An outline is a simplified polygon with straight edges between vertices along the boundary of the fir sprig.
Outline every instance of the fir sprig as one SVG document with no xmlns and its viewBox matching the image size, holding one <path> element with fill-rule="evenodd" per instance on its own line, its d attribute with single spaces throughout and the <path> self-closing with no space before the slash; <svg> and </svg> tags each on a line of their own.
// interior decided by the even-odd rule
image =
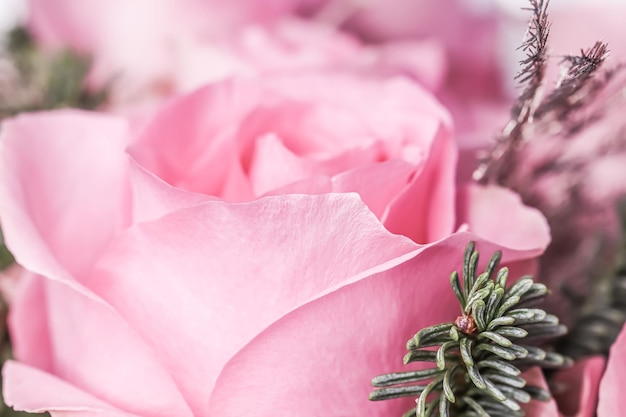
<svg viewBox="0 0 626 417">
<path fill-rule="evenodd" d="M 528 386 L 520 374 L 526 368 L 537 365 L 546 368 L 559 368 L 568 364 L 569 360 L 562 355 L 542 349 L 537 343 L 566 334 L 566 329 L 556 317 L 530 305 L 543 298 L 549 292 L 544 284 L 534 282 L 531 276 L 524 276 L 507 289 L 508 267 L 497 269 L 502 255 L 499 251 L 492 256 L 483 273 L 477 274 L 479 256 L 473 241 L 466 246 L 461 282 L 456 270 L 450 276 L 451 286 L 461 306 L 461 315 L 453 322 L 431 326 L 417 332 L 408 342 L 404 363 L 419 362 L 433 362 L 436 366 L 420 370 L 380 375 L 371 380 L 376 389 L 370 395 L 370 400 L 376 401 L 409 396 L 417 397 L 417 407 L 406 412 L 405 416 L 473 417 L 524 416 L 520 404 L 535 399 L 546 400 L 550 398 L 550 393 L 538 387 Z"/>
<path fill-rule="evenodd" d="M 522 91 L 511 110 L 511 118 L 490 153 L 484 157 L 479 166 L 473 174 L 475 180 L 486 183 L 501 182 L 513 165 L 515 153 L 524 139 L 523 130 L 526 125 L 532 121 L 534 112 L 540 102 L 542 87 L 546 73 L 548 54 L 548 41 L 551 25 L 548 16 L 548 11 L 549 0 L 529 0 L 530 8 L 522 8 L 531 12 L 532 14 L 524 41 L 519 49 L 526 53 L 526 57 L 520 61 L 521 68 L 515 77 L 523 87 Z"/>
<path fill-rule="evenodd" d="M 548 19 L 548 11 L 549 0 L 529 0 L 531 7 L 522 9 L 532 12 L 532 15 L 524 41 L 519 49 L 526 53 L 526 57 L 520 61 L 521 68 L 515 77 L 524 87 L 524 89 L 518 100 L 517 104 L 513 110 L 513 118 L 522 123 L 528 119 L 537 95 L 545 77 L 547 62 L 547 51 L 548 41 L 551 25 Z"/>
<path fill-rule="evenodd" d="M 586 50 L 581 50 L 579 55 L 569 55 L 564 57 L 563 64 L 565 64 L 564 71 L 558 81 L 555 89 L 541 102 L 533 116 L 539 118 L 543 117 L 552 111 L 554 119 L 564 121 L 570 113 L 584 105 L 590 94 L 589 88 L 593 88 L 594 76 L 609 55 L 608 44 L 601 42 L 596 42 L 593 47 Z"/>
</svg>

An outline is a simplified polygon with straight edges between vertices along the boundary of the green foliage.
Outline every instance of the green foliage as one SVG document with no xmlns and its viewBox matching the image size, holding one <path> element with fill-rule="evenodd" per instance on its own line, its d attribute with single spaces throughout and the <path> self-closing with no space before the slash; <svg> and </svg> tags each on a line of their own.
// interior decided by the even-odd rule
<svg viewBox="0 0 626 417">
<path fill-rule="evenodd" d="M 5 269 L 14 263 L 14 258 L 7 248 L 4 242 L 4 238 L 1 229 L 0 232 L 0 271 Z"/>
<path fill-rule="evenodd" d="M 531 276 L 524 276 L 507 289 L 508 270 L 505 266 L 496 271 L 501 258 L 499 250 L 491 257 L 484 272 L 477 275 L 478 255 L 473 241 L 466 246 L 461 284 L 458 272 L 452 272 L 450 279 L 452 288 L 461 306 L 461 315 L 453 322 L 435 325 L 419 331 L 408 342 L 404 363 L 419 362 L 431 362 L 436 366 L 414 371 L 384 374 L 373 378 L 372 385 L 377 388 L 370 395 L 370 400 L 376 401 L 409 396 L 418 396 L 416 408 L 409 410 L 404 416 L 454 416 L 473 417 L 524 416 L 520 403 L 526 403 L 533 399 L 546 400 L 550 398 L 550 393 L 538 387 L 528 386 L 520 374 L 526 368 L 536 365 L 545 368 L 559 368 L 567 365 L 571 361 L 562 355 L 542 349 L 538 343 L 566 334 L 566 328 L 559 324 L 558 318 L 530 305 L 542 299 L 548 292 L 545 285 L 534 282 Z"/>
<path fill-rule="evenodd" d="M 5 59 L 12 70 L 3 75 L 4 79 L 0 79 L 0 119 L 23 112 L 53 109 L 67 107 L 87 109 L 95 109 L 105 101 L 107 96 L 107 90 L 91 91 L 85 87 L 85 80 L 90 68 L 90 61 L 86 57 L 77 55 L 68 51 L 44 51 L 37 47 L 25 30 L 19 28 L 12 31 L 9 37 L 7 47 L 8 53 Z"/>
<path fill-rule="evenodd" d="M 591 290 L 586 299 L 571 300 L 577 302 L 581 309 L 582 313 L 570 330 L 569 334 L 561 342 L 558 347 L 560 351 L 575 359 L 590 356 L 602 355 L 608 357 L 611 348 L 626 321 L 626 198 L 622 198 L 616 206 L 616 212 L 621 221 L 620 236 L 620 242 L 614 263 L 607 269 L 604 265 L 602 257 L 597 254 L 598 264 L 589 269 L 587 278 L 591 285 Z"/>
</svg>

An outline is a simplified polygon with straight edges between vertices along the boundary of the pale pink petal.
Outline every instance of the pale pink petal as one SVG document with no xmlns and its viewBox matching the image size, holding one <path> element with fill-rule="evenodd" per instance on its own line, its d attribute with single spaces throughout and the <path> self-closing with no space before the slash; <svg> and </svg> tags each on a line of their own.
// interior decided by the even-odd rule
<svg viewBox="0 0 626 417">
<path fill-rule="evenodd" d="M 410 182 L 412 177 L 416 175 L 416 168 L 411 164 L 398 159 L 388 161 L 359 168 L 352 169 L 332 177 L 333 191 L 338 192 L 357 192 L 361 198 L 378 218 L 383 218 L 385 213 L 398 194 L 402 192 Z"/>
<path fill-rule="evenodd" d="M 258 139 L 254 149 L 254 153 L 249 171 L 250 181 L 256 195 L 262 195 L 295 182 L 304 180 L 314 175 L 314 162 L 295 154 L 283 144 L 279 137 L 274 134 L 267 134 Z M 320 172 L 318 175 L 323 175 L 326 173 Z"/>
<path fill-rule="evenodd" d="M 305 180 L 310 177 L 321 176 L 332 176 L 341 172 L 378 162 L 381 152 L 382 144 L 375 143 L 365 146 L 345 150 L 315 158 L 297 155 L 290 149 L 283 142 L 276 134 L 270 133 L 259 138 L 256 142 L 249 172 L 250 180 L 257 195 L 261 195 L 270 192 L 274 189 L 284 187 L 293 182 Z"/>
<path fill-rule="evenodd" d="M 510 190 L 496 186 L 467 185 L 457 189 L 457 224 L 467 224 L 473 232 L 483 237 L 506 247 L 521 249 L 537 247 L 546 247 L 550 240 L 550 231 L 546 220 L 538 210 L 523 204 L 519 195 Z"/>
<path fill-rule="evenodd" d="M 369 145 L 375 138 L 367 125 L 362 119 L 362 104 L 357 107 L 354 102 L 357 92 L 363 92 L 362 100 L 371 94 L 371 90 L 382 85 L 368 81 L 353 74 L 350 78 L 344 74 L 331 72 L 315 74 L 310 72 L 303 72 L 299 74 L 295 72 L 274 77 L 266 77 L 262 85 L 250 83 L 241 87 L 252 91 L 257 90 L 263 97 L 242 121 L 238 134 L 241 149 L 250 149 L 256 140 L 268 133 L 274 133 L 281 138 L 286 146 L 295 153 L 308 157 L 327 157 L 351 149 Z M 342 91 L 342 94 L 330 95 L 331 91 Z"/>
<path fill-rule="evenodd" d="M 373 212 L 380 218 L 390 203 L 406 186 L 415 172 L 415 168 L 412 164 L 396 159 L 376 164 L 383 144 L 375 143 L 369 146 L 350 149 L 333 156 L 323 159 L 301 157 L 293 153 L 276 135 L 268 134 L 257 141 L 250 171 L 250 179 L 256 194 L 309 193 L 307 194 L 330 192 L 357 192 Z"/>
<path fill-rule="evenodd" d="M 600 383 L 599 399 L 598 404 L 598 417 L 611 417 L 618 416 L 623 414 L 623 406 L 622 401 L 623 389 L 626 385 L 626 327 L 624 327 L 611 348 L 607 364 L 606 371 Z"/>
<path fill-rule="evenodd" d="M 226 366 L 219 378 L 211 399 L 209 414 L 226 417 L 253 414 L 260 417 L 284 415 L 341 417 L 351 415 L 368 415 L 391 416 L 400 415 L 415 405 L 414 398 L 374 403 L 368 401 L 371 378 L 378 374 L 411 369 L 402 364 L 406 341 L 424 326 L 452 321 L 459 315 L 460 307 L 449 285 L 449 273 L 461 266 L 464 247 L 469 240 L 477 240 L 477 248 L 483 253 L 492 253 L 497 247 L 468 233 L 461 233 L 427 247 L 412 259 L 394 268 L 365 276 L 360 280 L 314 300 L 285 315 L 245 346 Z M 529 253 L 505 251 L 505 261 L 527 257 Z"/>
<path fill-rule="evenodd" d="M 12 331 L 16 359 L 53 374 L 57 377 L 121 409 L 147 416 L 164 417 L 173 415 L 190 417 L 192 414 L 171 378 L 156 359 L 154 354 L 110 307 L 85 296 L 65 285 L 34 276 L 25 291 L 33 292 L 39 304 L 15 304 L 17 314 L 12 314 L 10 323 Z M 44 368 L 37 360 L 43 353 L 48 357 Z M 5 381 L 4 385 L 11 390 L 13 382 Z M 34 323 L 38 323 L 40 328 L 34 328 Z M 22 298 L 30 297 L 26 293 Z"/>
<path fill-rule="evenodd" d="M 396 77 L 388 79 L 383 82 L 374 82 L 366 78 L 362 79 L 344 76 L 343 80 L 338 76 L 337 81 L 337 89 L 345 88 L 346 94 L 339 95 L 343 105 L 349 105 L 360 118 L 360 122 L 368 127 L 374 136 L 385 142 L 389 155 L 398 157 L 403 156 L 403 149 L 413 146 L 420 149 L 422 154 L 426 155 L 430 146 L 434 143 L 440 129 L 446 130 L 449 135 L 452 130 L 452 119 L 447 110 L 437 101 L 433 95 L 405 77 Z M 321 97 L 333 96 L 333 89 L 323 88 L 320 84 Z M 321 78 L 318 83 L 323 85 L 325 79 Z M 407 157 L 410 162 L 416 162 Z"/>
<path fill-rule="evenodd" d="M 109 302 L 153 348 L 173 376 L 195 413 L 206 416 L 208 399 L 221 368 L 230 357 L 261 330 L 304 302 L 361 274 L 388 269 L 419 248 L 406 237 L 389 234 L 355 194 L 331 194 L 318 196 L 299 195 L 270 197 L 244 204 L 210 202 L 173 213 L 150 223 L 143 223 L 131 229 L 115 244 L 96 272 L 90 287 Z"/>
<path fill-rule="evenodd" d="M 1 136 L 3 145 L 0 161 L 0 215 L 7 244 L 19 263 L 28 269 L 46 276 L 69 280 L 68 273 L 77 278 L 84 275 L 114 235 L 128 223 L 130 215 L 127 176 L 127 158 L 123 152 L 126 142 L 126 125 L 122 119 L 72 110 L 18 116 L 3 123 Z"/>
<path fill-rule="evenodd" d="M 553 389 L 554 395 L 561 411 L 565 416 L 586 417 L 591 417 L 595 416 L 598 398 L 598 388 L 605 366 L 605 359 L 599 355 L 595 357 L 586 358 L 579 361 L 572 367 L 558 373 L 554 379 L 557 388 Z"/>
<path fill-rule="evenodd" d="M 407 185 L 415 174 L 415 167 L 411 164 L 398 159 L 352 169 L 340 173 L 332 177 L 317 175 L 301 180 L 271 191 L 265 195 L 297 194 L 320 194 L 334 192 L 356 192 L 369 208 L 379 219 L 383 218 L 387 209 L 399 193 L 403 192 Z"/>
<path fill-rule="evenodd" d="M 308 71 L 264 78 L 264 99 L 246 119 L 244 127 L 240 132 L 240 138 L 249 142 L 269 132 L 276 133 L 291 150 L 299 154 L 314 157 L 366 146 L 373 142 L 384 143 L 382 158 L 402 158 L 414 163 L 425 157 L 441 125 L 450 133 L 451 127 L 450 115 L 431 94 L 407 79 L 400 77 L 383 80 L 338 71 L 312 72 Z"/>
<path fill-rule="evenodd" d="M 25 363 L 45 371 L 51 372 L 54 368 L 54 361 L 47 315 L 48 310 L 45 289 L 41 280 L 36 278 L 34 274 L 26 273 L 22 278 L 13 297 L 7 321 L 11 336 L 12 347 L 14 356 Z"/>
<path fill-rule="evenodd" d="M 403 192 L 391 203 L 383 220 L 387 228 L 392 232 L 406 235 L 419 243 L 431 242 L 449 235 L 453 231 L 454 221 L 454 200 L 455 186 L 454 181 L 456 158 L 456 147 L 449 135 L 448 130 L 442 125 L 438 125 L 433 133 L 434 138 L 431 147 L 423 152 L 428 152 L 428 156 L 424 155 L 425 160 Z"/>
<path fill-rule="evenodd" d="M 314 177 L 310 177 L 306 179 L 294 182 L 283 187 L 275 189 L 263 195 L 267 196 L 289 194 L 321 194 L 333 192 L 331 178 L 323 176 L 316 176 Z"/>
<path fill-rule="evenodd" d="M 194 193 L 173 187 L 151 173 L 131 159 L 130 162 L 130 178 L 133 198 L 133 222 L 138 222 L 154 220 L 164 215 L 177 210 L 197 204 L 216 199 L 207 195 Z"/>
<path fill-rule="evenodd" d="M 3 396 L 6 404 L 18 410 L 34 413 L 50 412 L 53 417 L 125 417 L 140 416 L 124 412 L 80 389 L 60 379 L 53 375 L 32 367 L 12 361 L 7 361 L 2 370 L 3 379 Z M 146 415 L 140 417 L 149 417 Z"/>
<path fill-rule="evenodd" d="M 158 112 L 145 128 L 134 145 L 129 148 L 129 152 L 138 163 L 171 185 L 194 192 L 225 196 L 228 200 L 239 201 L 253 198 L 252 189 L 244 173 L 235 137 L 237 126 L 242 122 L 242 118 L 257 99 L 257 92 L 253 90 L 244 90 L 237 83 L 225 82 L 210 86 L 171 102 Z"/>
</svg>

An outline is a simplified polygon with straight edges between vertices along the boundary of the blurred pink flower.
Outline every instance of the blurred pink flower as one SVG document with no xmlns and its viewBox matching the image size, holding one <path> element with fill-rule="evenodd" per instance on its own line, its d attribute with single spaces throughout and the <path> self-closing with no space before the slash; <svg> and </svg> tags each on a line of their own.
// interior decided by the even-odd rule
<svg viewBox="0 0 626 417">
<path fill-rule="evenodd" d="M 250 76 L 287 69 L 349 68 L 381 75 L 400 74 L 410 75 L 437 95 L 452 112 L 463 149 L 473 149 L 484 144 L 505 121 L 510 95 L 503 82 L 498 39 L 498 17 L 495 13 L 475 10 L 460 0 L 434 2 L 407 0 L 377 1 L 331 0 L 278 0 L 267 2 L 240 0 L 221 2 L 206 0 L 183 0 L 136 1 L 131 5 L 119 0 L 96 0 L 87 5 L 80 0 L 30 0 L 29 28 L 43 47 L 66 47 L 93 56 L 95 62 L 89 83 L 95 87 L 111 84 L 112 92 L 108 110 L 129 110 L 234 75 Z"/>
<path fill-rule="evenodd" d="M 441 84 L 446 64 L 441 47 L 431 42 L 394 43 L 380 47 L 366 46 L 352 36 L 316 22 L 301 20 L 289 14 L 294 5 L 281 1 L 259 3 L 247 1 L 223 2 L 199 0 L 145 2 L 96 1 L 87 5 L 79 0 L 31 0 L 28 26 L 41 46 L 52 48 L 69 48 L 92 57 L 94 62 L 88 83 L 93 87 L 111 86 L 111 100 L 107 109 L 116 111 L 140 108 L 170 96 L 190 91 L 204 84 L 234 76 L 253 76 L 262 73 L 292 69 L 347 68 L 384 75 L 402 73 L 409 74 L 425 85 L 434 88 Z"/>
<path fill-rule="evenodd" d="M 542 214 L 523 206 L 516 194 L 493 187 L 462 189 L 457 202 L 454 180 L 455 151 L 447 113 L 422 89 L 400 79 L 384 81 L 335 74 L 283 75 L 252 81 L 235 80 L 211 86 L 169 103 L 137 135 L 123 118 L 71 111 L 24 115 L 3 124 L 0 160 L 0 216 L 8 247 L 31 276 L 21 282 L 13 300 L 10 324 L 17 361 L 4 367 L 5 399 L 16 408 L 62 415 L 214 416 L 257 415 L 395 415 L 411 406 L 411 399 L 372 404 L 367 401 L 370 377 L 399 367 L 406 339 L 420 327 L 456 317 L 459 308 L 449 287 L 448 273 L 460 265 L 464 245 L 472 238 L 486 254 L 502 247 L 508 263 L 537 257 L 549 242 L 549 232 Z M 474 232 L 452 232 L 463 222 Z M 528 271 L 529 262 L 517 262 L 516 269 Z M 486 221 L 505 214 L 508 223 Z"/>
<path fill-rule="evenodd" d="M 506 44 L 501 37 L 501 26 L 506 23 L 491 4 L 460 0 L 442 0 L 434 2 L 427 0 L 329 0 L 325 1 L 303 0 L 311 10 L 313 4 L 317 4 L 317 13 L 332 21 L 332 15 L 346 16 L 341 28 L 372 44 L 381 45 L 401 41 L 428 40 L 439 43 L 445 52 L 446 66 L 443 80 L 436 92 L 438 96 L 452 112 L 457 130 L 463 134 L 462 148 L 472 148 L 493 138 L 493 134 L 505 123 L 513 92 L 509 88 L 507 65 L 502 59 L 502 48 L 515 50 L 517 43 Z M 518 35 L 520 43 L 523 35 L 523 27 Z"/>
<path fill-rule="evenodd" d="M 342 28 L 374 43 L 382 43 L 396 40 L 419 39 L 435 39 L 443 45 L 451 64 L 450 73 L 450 83 L 457 83 L 477 94 L 501 94 L 501 63 L 499 59 L 499 40 L 497 36 L 499 29 L 499 16 L 492 7 L 482 6 L 461 0 L 446 0 L 435 2 L 424 0 L 340 0 L 314 1 L 308 0 L 308 8 L 315 2 L 328 14 L 334 10 L 349 10 Z"/>
<path fill-rule="evenodd" d="M 612 347 L 609 356 L 605 373 L 601 380 L 600 387 L 598 409 L 597 417 L 607 417 L 621 415 L 623 408 L 621 401 L 621 396 L 622 390 L 626 383 L 626 327 L 624 327 Z"/>
</svg>

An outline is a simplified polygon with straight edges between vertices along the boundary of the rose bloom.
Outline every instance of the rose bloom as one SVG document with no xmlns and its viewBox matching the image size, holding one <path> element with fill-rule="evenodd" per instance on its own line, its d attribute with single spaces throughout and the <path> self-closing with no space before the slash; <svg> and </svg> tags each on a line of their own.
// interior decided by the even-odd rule
<svg viewBox="0 0 626 417">
<path fill-rule="evenodd" d="M 447 113 L 423 89 L 401 79 L 383 81 L 343 74 L 281 75 L 253 82 L 236 80 L 210 86 L 170 103 L 138 132 L 120 117 L 68 110 L 20 116 L 3 124 L 0 160 L 0 218 L 8 245 L 27 275 L 14 290 L 9 324 L 16 358 L 4 367 L 4 393 L 7 403 L 22 411 L 49 411 L 55 416 L 238 416 L 247 412 L 257 415 L 398 415 L 415 404 L 412 399 L 371 403 L 367 400 L 372 376 L 401 369 L 406 340 L 422 327 L 455 318 L 460 309 L 449 286 L 449 272 L 461 266 L 463 248 L 469 240 L 476 240 L 485 262 L 494 250 L 504 250 L 504 259 L 516 272 L 527 272 L 550 239 L 545 220 L 537 211 L 523 206 L 515 194 L 494 187 L 456 189 L 454 182 L 455 149 Z"/>
</svg>

